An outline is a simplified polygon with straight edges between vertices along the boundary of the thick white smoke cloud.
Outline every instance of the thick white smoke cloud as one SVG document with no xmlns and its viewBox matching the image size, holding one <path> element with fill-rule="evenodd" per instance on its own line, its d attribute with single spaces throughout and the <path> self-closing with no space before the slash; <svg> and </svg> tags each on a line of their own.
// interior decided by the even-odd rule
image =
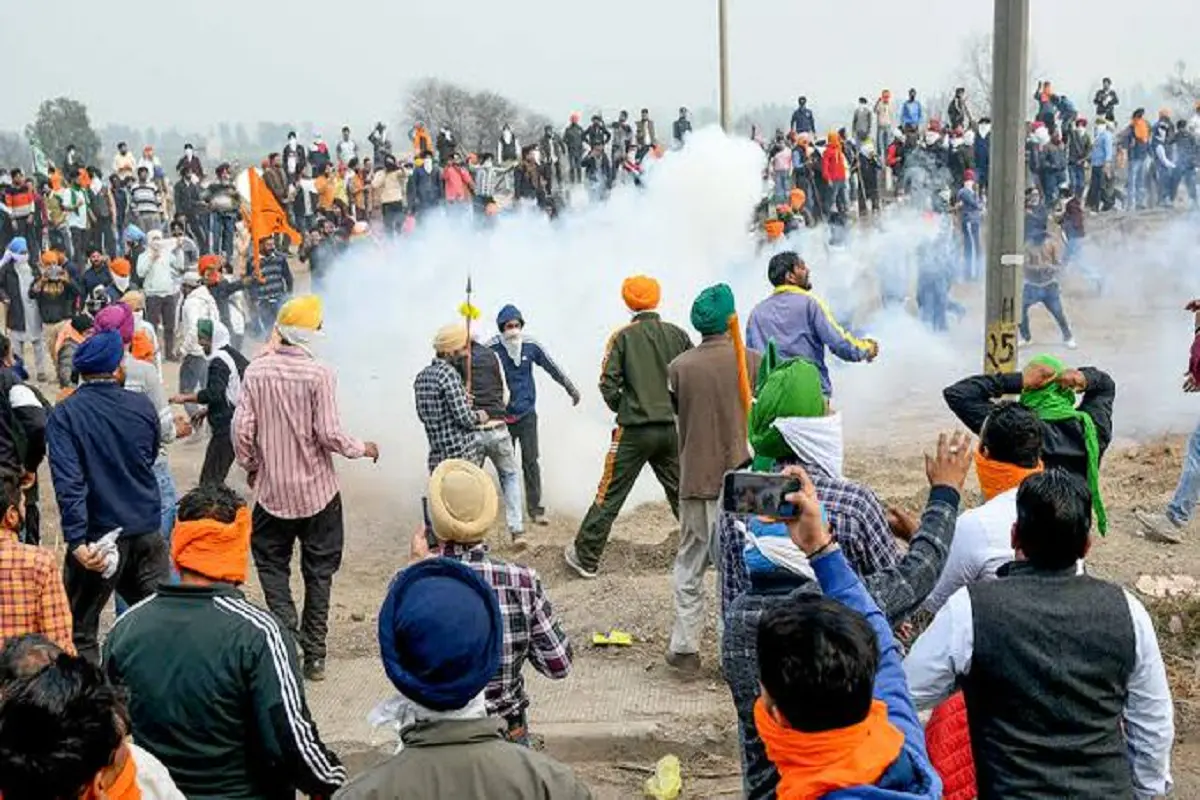
<svg viewBox="0 0 1200 800">
<path fill-rule="evenodd" d="M 349 430 L 380 442 L 384 455 L 378 474 L 405 505 L 420 495 L 425 481 L 426 438 L 414 411 L 412 380 L 432 357 L 431 338 L 438 327 L 455 319 L 470 272 L 482 318 L 474 327 L 481 339 L 495 335 L 495 312 L 509 302 L 521 308 L 528 334 L 540 340 L 584 394 L 578 409 L 543 372 L 538 374 L 542 469 L 546 505 L 553 510 L 582 515 L 595 492 L 613 421 L 596 388 L 606 337 L 629 318 L 618 291 L 624 277 L 640 272 L 655 276 L 663 285 L 662 315 L 696 335 L 687 321 L 691 302 L 701 288 L 721 280 L 733 286 L 742 318 L 770 291 L 764 274 L 771 251 L 760 253 L 748 225 L 762 190 L 763 153 L 752 143 L 713 130 L 698 131 L 684 150 L 653 164 L 644 190 L 618 190 L 607 203 L 571 211 L 552 223 L 536 212 L 500 218 L 493 229 L 480 229 L 465 219 L 427 219 L 414 235 L 380 248 L 364 246 L 337 264 L 327 294 L 327 334 L 320 351 L 339 371 L 341 411 Z M 845 414 L 849 440 L 883 447 L 895 441 L 924 443 L 929 433 L 952 422 L 939 396 L 942 386 L 981 367 L 982 284 L 957 292 L 968 307 L 967 319 L 948 334 L 934 335 L 901 308 L 878 312 L 878 275 L 891 275 L 911 288 L 917 248 L 932 234 L 931 222 L 915 212 L 899 210 L 856 230 L 848 248 L 828 248 L 824 229 L 799 232 L 782 246 L 798 250 L 812 267 L 815 286 L 841 317 L 882 342 L 882 357 L 872 365 L 839 365 L 831 358 L 836 403 Z M 1178 232 L 1153 269 L 1158 281 L 1137 280 L 1131 293 L 1110 284 L 1110 296 L 1097 302 L 1117 315 L 1145 314 L 1147 324 L 1084 343 L 1076 361 L 1112 368 L 1122 389 L 1117 421 L 1132 433 L 1143 433 L 1143 422 L 1175 427 L 1189 405 L 1176 392 L 1189 321 L 1164 325 L 1154 316 L 1182 304 L 1182 272 L 1195 273 L 1196 239 Z M 1110 276 L 1125 276 L 1134 264 L 1150 267 L 1135 242 L 1128 252 L 1096 252 L 1097 267 Z M 647 469 L 630 502 L 662 497 Z M 1068 311 L 1083 328 L 1080 305 L 1068 300 Z"/>
</svg>

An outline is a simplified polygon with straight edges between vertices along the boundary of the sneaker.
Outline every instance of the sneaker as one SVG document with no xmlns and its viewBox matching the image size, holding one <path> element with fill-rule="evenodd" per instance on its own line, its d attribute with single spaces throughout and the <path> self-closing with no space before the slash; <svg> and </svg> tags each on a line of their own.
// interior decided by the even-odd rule
<svg viewBox="0 0 1200 800">
<path fill-rule="evenodd" d="M 677 653 L 669 651 L 665 657 L 666 663 L 673 668 L 685 673 L 692 674 L 699 672 L 701 665 L 700 657 L 695 653 Z"/>
<path fill-rule="evenodd" d="M 538 511 L 534 512 L 530 512 L 529 515 L 531 522 L 535 525 L 544 527 L 549 525 L 549 522 L 545 515 L 544 511 Z"/>
<path fill-rule="evenodd" d="M 523 551 L 528 548 L 528 541 L 525 535 L 524 531 L 510 531 L 512 546 L 514 550 Z"/>
<path fill-rule="evenodd" d="M 593 579 L 597 576 L 597 572 L 593 570 L 589 570 L 583 566 L 578 557 L 574 543 L 569 543 L 564 550 L 564 558 L 568 566 L 576 572 L 581 577 L 587 579 Z"/>
<path fill-rule="evenodd" d="M 322 658 L 315 658 L 311 659 L 305 659 L 303 666 L 303 675 L 306 680 L 313 682 L 319 682 L 325 680 L 325 660 Z"/>
<path fill-rule="evenodd" d="M 1151 541 L 1168 544 L 1181 544 L 1183 540 L 1184 526 L 1162 513 L 1147 512 L 1140 509 L 1134 509 L 1135 516 L 1145 529 L 1145 538 Z"/>
<path fill-rule="evenodd" d="M 1065 347 L 1070 350 L 1075 350 L 1078 346 L 1076 341 L 1073 337 L 1068 339 L 1064 343 Z"/>
</svg>

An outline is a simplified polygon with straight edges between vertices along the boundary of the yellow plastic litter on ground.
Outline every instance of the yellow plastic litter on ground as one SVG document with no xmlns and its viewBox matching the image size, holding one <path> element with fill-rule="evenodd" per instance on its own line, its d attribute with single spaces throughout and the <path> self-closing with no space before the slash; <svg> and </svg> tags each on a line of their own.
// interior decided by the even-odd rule
<svg viewBox="0 0 1200 800">
<path fill-rule="evenodd" d="M 612 629 L 608 634 L 598 633 L 594 633 L 592 639 L 592 643 L 597 646 L 618 646 L 627 647 L 633 645 L 633 638 L 631 634 L 616 629 Z"/>
<path fill-rule="evenodd" d="M 659 800 L 676 800 L 680 795 L 682 788 L 681 766 L 678 758 L 673 755 L 667 755 L 660 759 L 656 765 L 655 774 L 646 781 L 644 788 L 645 796 Z"/>
</svg>

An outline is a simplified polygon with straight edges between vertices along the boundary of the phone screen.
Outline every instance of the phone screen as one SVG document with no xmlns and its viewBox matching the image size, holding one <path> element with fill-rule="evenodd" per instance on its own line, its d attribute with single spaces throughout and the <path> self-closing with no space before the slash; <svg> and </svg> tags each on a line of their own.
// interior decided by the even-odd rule
<svg viewBox="0 0 1200 800">
<path fill-rule="evenodd" d="M 793 519 L 799 517 L 800 511 L 795 504 L 785 500 L 785 496 L 800 490 L 800 482 L 795 478 L 778 474 L 741 471 L 735 471 L 724 474 L 723 510 L 729 513 L 770 517 L 780 519 Z"/>
</svg>

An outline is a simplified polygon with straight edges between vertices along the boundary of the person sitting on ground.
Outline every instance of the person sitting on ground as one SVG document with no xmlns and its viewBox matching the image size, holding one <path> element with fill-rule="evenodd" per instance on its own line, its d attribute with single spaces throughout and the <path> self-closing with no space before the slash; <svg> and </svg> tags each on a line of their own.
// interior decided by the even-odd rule
<svg viewBox="0 0 1200 800">
<path fill-rule="evenodd" d="M 292 798 L 294 791 L 327 796 L 346 781 L 347 771 L 321 740 L 306 704 L 292 636 L 273 616 L 247 601 L 239 588 L 247 579 L 252 515 L 239 496 L 224 485 L 200 485 L 180 499 L 171 545 L 172 561 L 180 576 L 179 585 L 161 584 L 156 594 L 119 617 L 105 643 L 105 663 L 111 679 L 129 690 L 135 739 L 165 763 L 182 791 L 190 798 Z"/>
<path fill-rule="evenodd" d="M 1042 422 L 1042 461 L 1047 469 L 1057 467 L 1068 470 L 1086 480 L 1092 495 L 1098 528 L 1103 535 L 1107 529 L 1107 518 L 1099 491 L 1098 475 L 1101 461 L 1112 440 L 1113 426 L 1113 407 L 1117 387 L 1109 374 L 1094 367 L 1068 368 L 1057 357 L 1040 355 L 1031 360 L 1022 373 L 970 376 L 946 388 L 943 393 L 947 405 L 969 430 L 978 435 L 998 400 L 1007 395 L 1019 395 L 1021 404 L 1031 409 Z"/>
<path fill-rule="evenodd" d="M 581 800 L 592 795 L 567 767 L 534 750 L 505 741 L 506 721 L 488 715 L 484 689 L 502 667 L 502 656 L 506 651 L 504 618 L 494 589 L 470 565 L 447 557 L 419 560 L 399 572 L 391 582 L 379 614 L 379 642 L 385 673 L 400 694 L 372 715 L 390 720 L 400 731 L 402 747 L 398 754 L 356 778 L 337 793 L 334 800 L 424 800 L 435 796 L 460 800 L 521 800 L 534 797 Z M 493 493 L 491 508 L 494 517 L 498 502 Z M 480 500 L 476 492 L 471 492 L 474 504 Z"/>
<path fill-rule="evenodd" d="M 0 796 L 14 800 L 58 800 L 77 797 L 86 800 L 185 800 L 163 764 L 129 740 L 129 716 L 120 690 L 109 683 L 100 668 L 83 659 L 64 652 L 48 640 L 31 635 L 8 641 L 0 658 L 0 691 L 5 701 L 0 706 Z"/>
<path fill-rule="evenodd" d="M 197 323 L 198 343 L 208 359 L 206 385 L 196 393 L 174 396 L 170 401 L 175 404 L 197 403 L 204 405 L 212 433 L 206 452 L 199 479 L 200 484 L 212 483 L 223 484 L 235 460 L 235 455 L 231 433 L 232 418 L 241 392 L 241 380 L 249 363 L 243 354 L 232 347 L 228 330 L 220 320 L 201 319 Z"/>
<path fill-rule="evenodd" d="M 60 571 L 53 551 L 21 542 L 21 536 L 25 526 L 25 497 L 20 476 L 7 475 L 0 478 L 0 504 L 4 509 L 0 514 L 0 573 L 3 577 L 3 584 L 0 588 L 0 645 L 9 638 L 27 634 L 42 634 L 67 652 L 74 653 L 72 641 L 72 617 Z"/>
<path fill-rule="evenodd" d="M 488 715 L 506 720 L 508 740 L 528 745 L 532 742 L 526 713 L 529 703 L 521 671 L 526 659 L 545 677 L 558 680 L 569 676 L 573 655 L 571 645 L 544 591 L 540 578 L 532 568 L 499 559 L 491 555 L 484 540 L 496 516 L 498 497 L 492 480 L 483 469 L 468 461 L 453 459 L 438 464 L 429 480 L 427 500 L 433 533 L 440 543 L 438 555 L 464 562 L 494 589 L 499 599 L 504 625 L 504 658 L 501 667 L 488 683 L 486 697 Z M 430 554 L 423 527 L 412 540 L 414 558 L 425 558 Z"/>
<path fill-rule="evenodd" d="M 780 775 L 767 755 L 756 727 L 754 707 L 760 691 L 756 642 L 761 618 L 769 609 L 792 602 L 793 597 L 821 593 L 808 560 L 790 539 L 785 524 L 779 523 L 765 528 L 748 543 L 746 559 L 749 569 L 750 587 L 732 602 L 725 614 L 725 631 L 721 638 L 722 668 L 738 713 L 744 793 L 749 800 L 764 800 L 775 797 Z M 963 482 L 968 472 L 972 454 L 966 437 L 960 434 L 951 437 L 939 436 L 935 458 L 926 458 L 926 470 L 932 491 L 907 553 L 896 566 L 873 573 L 863 584 L 893 627 L 903 622 L 918 606 L 933 587 L 949 550 Z"/>
<path fill-rule="evenodd" d="M 1008 402 L 996 405 L 985 421 L 980 432 L 979 448 L 973 461 L 985 503 L 960 515 L 944 569 L 923 607 L 935 614 L 958 589 L 984 579 L 994 578 L 1001 567 L 1013 559 L 1011 529 L 1016 520 L 1016 495 L 1021 482 L 1028 476 L 1042 471 L 1042 425 L 1032 411 L 1017 403 Z"/>
<path fill-rule="evenodd" d="M 1011 536 L 1017 560 L 1000 571 L 998 580 L 979 582 L 957 590 L 912 647 L 904 667 L 917 708 L 929 708 L 943 701 L 960 684 L 964 689 L 980 800 L 1019 797 L 1156 797 L 1171 792 L 1170 759 L 1174 728 L 1171 694 L 1152 621 L 1140 601 L 1117 585 L 1078 573 L 1077 563 L 1090 550 L 1093 501 L 1086 483 L 1075 473 L 1057 467 L 1026 478 L 1016 495 L 1017 518 Z"/>
<path fill-rule="evenodd" d="M 897 565 L 901 555 L 887 513 L 870 488 L 844 478 L 842 417 L 830 407 L 822 391 L 821 372 L 813 362 L 797 358 L 781 363 L 772 342 L 763 357 L 756 399 L 749 418 L 749 440 L 755 455 L 754 467 L 761 471 L 776 470 L 786 464 L 801 464 L 812 478 L 849 563 L 862 578 Z M 750 530 L 757 524 L 724 512 L 718 515 L 722 609 L 728 609 L 731 602 L 748 588 L 750 582 L 743 553 Z M 915 525 L 903 532 L 911 535 Z"/>
<path fill-rule="evenodd" d="M 800 507 L 799 517 L 787 524 L 791 540 L 806 557 L 825 596 L 801 595 L 771 608 L 763 616 L 756 639 L 762 695 L 754 707 L 755 722 L 769 757 L 780 773 L 777 796 L 785 800 L 828 797 L 942 798 L 942 786 L 928 759 L 921 724 L 905 684 L 899 648 L 886 618 L 847 562 L 827 521 L 815 487 L 800 468 L 790 467 L 784 471 L 801 481 L 801 490 L 785 498 Z"/>
</svg>

